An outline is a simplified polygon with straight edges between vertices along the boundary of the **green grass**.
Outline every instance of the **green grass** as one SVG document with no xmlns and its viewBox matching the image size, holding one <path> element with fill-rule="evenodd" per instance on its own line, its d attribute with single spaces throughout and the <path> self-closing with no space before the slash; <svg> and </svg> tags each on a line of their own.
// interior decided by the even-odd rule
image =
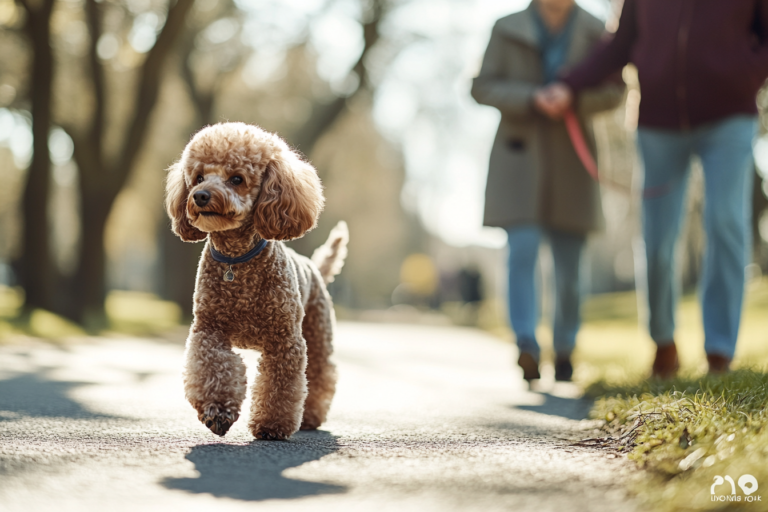
<svg viewBox="0 0 768 512">
<path fill-rule="evenodd" d="M 635 312 L 633 293 L 596 297 L 585 305 L 585 324 L 580 334 L 576 354 L 576 378 L 596 400 L 591 416 L 605 421 L 605 429 L 613 441 L 604 445 L 622 448 L 630 459 L 646 470 L 634 489 L 649 510 L 663 511 L 742 510 L 768 510 L 768 341 L 768 279 L 764 278 L 749 286 L 733 368 L 737 371 L 720 377 L 707 376 L 699 305 L 693 296 L 684 298 L 679 308 L 676 338 L 681 360 L 680 378 L 672 381 L 646 380 L 655 350 Z M 710 491 L 716 477 L 727 475 L 736 483 L 736 501 L 713 501 Z M 760 496 L 761 502 L 749 502 L 738 483 L 744 473 L 757 478 L 759 488 L 751 497 Z M 726 499 L 731 493 L 730 482 L 717 486 L 715 500 Z"/>
<path fill-rule="evenodd" d="M 119 291 L 111 291 L 107 297 L 105 308 L 110 327 L 114 331 L 138 335 L 159 333 L 171 329 L 180 325 L 182 318 L 181 309 L 176 303 L 162 300 L 150 293 Z"/>
<path fill-rule="evenodd" d="M 99 332 L 114 332 L 142 336 L 161 334 L 180 325 L 182 315 L 179 306 L 172 302 L 162 300 L 153 294 L 127 291 L 113 291 L 108 294 L 105 305 L 106 318 L 98 324 L 104 326 Z M 22 336 L 30 336 L 55 341 L 92 334 L 76 324 L 47 310 L 37 309 L 24 315 L 22 308 L 24 302 L 23 291 L 19 289 L 0 286 L 0 343 Z"/>
<path fill-rule="evenodd" d="M 629 443 L 628 458 L 649 471 L 635 490 L 653 511 L 692 511 L 729 509 L 768 510 L 768 393 L 768 374 L 742 369 L 724 376 L 668 381 L 646 381 L 633 386 L 601 387 L 598 391 L 603 396 L 596 401 L 591 415 L 606 422 L 606 428 L 615 439 L 623 436 Z M 736 496 L 741 502 L 713 501 L 710 491 L 717 475 L 724 477 L 728 474 L 736 483 Z M 760 496 L 761 502 L 746 502 L 746 495 L 738 486 L 739 478 L 746 473 L 755 477 L 759 487 L 752 497 Z M 731 495 L 730 483 L 726 482 L 715 489 L 716 497 Z"/>
</svg>

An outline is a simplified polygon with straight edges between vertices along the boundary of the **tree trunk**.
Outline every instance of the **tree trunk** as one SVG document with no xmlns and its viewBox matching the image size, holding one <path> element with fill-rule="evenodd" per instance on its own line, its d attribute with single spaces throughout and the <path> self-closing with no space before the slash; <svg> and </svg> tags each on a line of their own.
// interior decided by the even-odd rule
<svg viewBox="0 0 768 512">
<path fill-rule="evenodd" d="M 104 197 L 98 192 L 94 195 L 92 190 L 88 198 L 84 193 L 82 202 L 81 233 L 78 264 L 70 283 L 65 287 L 59 311 L 67 317 L 88 327 L 97 329 L 105 326 L 104 303 L 106 296 L 106 268 L 105 227 L 115 198 Z"/>
<path fill-rule="evenodd" d="M 26 31 L 33 47 L 32 67 L 30 77 L 30 91 L 33 139 L 33 154 L 22 199 L 23 224 L 22 247 L 22 258 L 16 262 L 20 280 L 26 294 L 25 310 L 29 311 L 35 307 L 50 309 L 52 305 L 53 282 L 55 274 L 49 246 L 48 202 L 51 168 L 48 145 L 48 136 L 51 125 L 51 113 L 53 70 L 53 57 L 50 42 L 50 22 L 53 0 L 46 0 L 37 10 L 24 3 L 27 12 Z"/>
<path fill-rule="evenodd" d="M 165 24 L 154 45 L 148 52 L 139 72 L 132 112 L 115 156 L 106 154 L 103 128 L 106 118 L 107 93 L 105 89 L 104 70 L 97 56 L 97 43 L 102 32 L 102 15 L 98 0 L 90 0 L 86 3 L 89 33 L 91 40 L 89 50 L 92 92 L 96 103 L 86 130 L 80 131 L 73 127 L 67 128 L 74 143 L 74 157 L 79 167 L 81 207 L 81 242 L 76 272 L 67 292 L 71 293 L 62 310 L 67 317 L 91 327 L 100 327 L 104 321 L 104 300 L 106 296 L 106 277 L 105 226 L 115 200 L 127 181 L 150 129 L 150 123 L 158 98 L 165 69 L 165 63 L 178 37 L 184 30 L 186 17 L 193 4 L 193 0 L 179 0 L 170 4 Z"/>
</svg>

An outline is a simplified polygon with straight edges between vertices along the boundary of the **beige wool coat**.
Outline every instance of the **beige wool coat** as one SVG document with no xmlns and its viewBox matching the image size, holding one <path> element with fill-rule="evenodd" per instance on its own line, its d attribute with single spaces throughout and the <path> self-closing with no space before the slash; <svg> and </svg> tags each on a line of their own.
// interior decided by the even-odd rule
<svg viewBox="0 0 768 512">
<path fill-rule="evenodd" d="M 474 79 L 471 93 L 478 103 L 495 107 L 501 112 L 501 120 L 491 153 L 486 190 L 484 225 L 507 228 L 522 224 L 533 223 L 549 228 L 580 234 L 600 229 L 604 224 L 598 185 L 591 178 L 575 153 L 563 122 L 551 120 L 533 107 L 534 91 L 545 83 L 532 3 L 527 9 L 500 19 L 495 23 L 479 75 Z M 614 108 L 623 100 L 625 87 L 617 81 L 581 92 L 576 99 L 575 109 L 592 152 L 596 155 L 590 118 L 594 113 Z M 572 67 L 586 57 L 605 32 L 603 23 L 576 5 L 576 11 L 570 45 L 564 67 Z"/>
</svg>

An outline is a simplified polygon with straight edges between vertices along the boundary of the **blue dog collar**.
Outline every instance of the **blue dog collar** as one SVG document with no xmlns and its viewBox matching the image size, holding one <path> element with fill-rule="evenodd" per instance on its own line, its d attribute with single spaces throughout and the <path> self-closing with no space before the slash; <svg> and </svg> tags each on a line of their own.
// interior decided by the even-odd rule
<svg viewBox="0 0 768 512">
<path fill-rule="evenodd" d="M 263 239 L 258 242 L 254 248 L 244 255 L 238 257 L 230 258 L 215 250 L 212 244 L 209 247 L 211 256 L 215 261 L 227 264 L 229 265 L 229 269 L 224 273 L 224 280 L 230 282 L 234 280 L 235 275 L 232 269 L 232 265 L 248 262 L 259 254 L 268 244 L 268 240 Z"/>
</svg>

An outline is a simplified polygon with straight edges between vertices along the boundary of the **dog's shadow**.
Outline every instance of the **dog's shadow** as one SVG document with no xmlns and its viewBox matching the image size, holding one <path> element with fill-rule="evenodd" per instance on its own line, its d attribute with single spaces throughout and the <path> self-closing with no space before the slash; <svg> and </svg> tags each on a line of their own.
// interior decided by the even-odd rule
<svg viewBox="0 0 768 512">
<path fill-rule="evenodd" d="M 232 445 L 221 443 L 194 446 L 186 456 L 195 466 L 200 475 L 194 478 L 167 478 L 162 483 L 166 488 L 195 493 L 206 493 L 214 496 L 250 501 L 258 501 L 272 499 L 292 499 L 315 495 L 341 493 L 347 491 L 344 486 L 292 479 L 282 475 L 284 470 L 317 460 L 340 449 L 336 437 L 325 431 L 304 432 L 300 430 L 288 441 L 254 441 L 247 445 Z"/>
</svg>

